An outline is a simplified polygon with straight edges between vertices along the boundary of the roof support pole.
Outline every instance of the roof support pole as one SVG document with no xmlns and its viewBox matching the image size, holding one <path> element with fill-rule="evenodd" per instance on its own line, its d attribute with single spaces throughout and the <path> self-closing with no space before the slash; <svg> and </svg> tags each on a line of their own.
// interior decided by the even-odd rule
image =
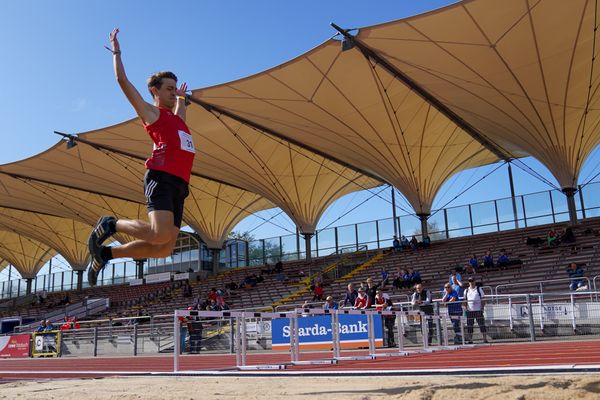
<svg viewBox="0 0 600 400">
<path fill-rule="evenodd" d="M 78 270 L 76 271 L 77 275 L 77 291 L 80 292 L 83 290 L 83 275 L 84 271 L 82 270 Z"/>
<path fill-rule="evenodd" d="M 210 249 L 212 254 L 212 273 L 214 274 L 218 273 L 220 265 L 220 255 L 221 249 L 220 249 L 212 248 L 214 249 Z"/>
<path fill-rule="evenodd" d="M 393 218 L 394 234 L 394 238 L 398 238 L 398 228 L 396 211 L 395 194 L 395 189 L 392 185 L 391 189 L 392 195 L 392 210 Z"/>
<path fill-rule="evenodd" d="M 346 49 L 356 47 L 367 57 L 373 60 L 380 65 L 394 77 L 402 82 L 457 125 L 490 151 L 496 155 L 499 159 L 508 161 L 512 157 L 505 151 L 472 126 L 433 95 L 388 61 L 365 44 L 360 41 L 357 37 L 349 34 L 349 30 L 343 29 L 334 23 L 330 25 L 345 37 L 352 45 L 346 44 Z"/>
<path fill-rule="evenodd" d="M 562 192 L 566 195 L 569 215 L 570 224 L 575 226 L 578 222 L 576 206 L 574 196 L 576 192 L 576 188 L 562 188 Z"/>
<path fill-rule="evenodd" d="M 305 242 L 306 258 L 306 262 L 309 263 L 312 261 L 312 257 L 311 240 L 314 235 L 314 233 L 301 233 L 304 238 Z"/>
<path fill-rule="evenodd" d="M 32 282 L 33 278 L 27 278 L 26 281 L 26 295 L 27 295 L 31 294 L 32 284 Z"/>
<path fill-rule="evenodd" d="M 143 279 L 144 274 L 144 264 L 146 260 L 147 259 L 134 259 L 134 261 L 136 265 L 137 273 L 136 272 L 137 279 Z"/>
<path fill-rule="evenodd" d="M 509 161 L 508 166 L 508 170 L 509 184 L 511 196 L 512 203 L 513 213 L 515 224 L 515 228 L 519 227 L 518 217 L 516 203 L 514 184 L 511 164 Z"/>
<path fill-rule="evenodd" d="M 428 236 L 428 226 L 427 222 L 430 215 L 429 213 L 418 213 L 417 215 L 421 222 L 421 240 Z"/>
</svg>

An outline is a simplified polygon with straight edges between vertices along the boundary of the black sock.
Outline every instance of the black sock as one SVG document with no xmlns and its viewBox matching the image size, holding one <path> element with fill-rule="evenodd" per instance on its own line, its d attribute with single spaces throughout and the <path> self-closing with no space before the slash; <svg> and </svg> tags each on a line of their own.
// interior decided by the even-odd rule
<svg viewBox="0 0 600 400">
<path fill-rule="evenodd" d="M 112 250 L 112 248 L 108 246 L 102 246 L 100 253 L 101 256 L 104 261 L 108 261 L 112 259 L 113 259 Z"/>
</svg>

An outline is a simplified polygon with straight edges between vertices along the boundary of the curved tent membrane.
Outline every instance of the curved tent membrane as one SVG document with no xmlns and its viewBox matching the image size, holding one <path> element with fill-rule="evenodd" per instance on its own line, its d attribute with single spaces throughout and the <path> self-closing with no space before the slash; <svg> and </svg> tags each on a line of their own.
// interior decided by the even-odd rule
<svg viewBox="0 0 600 400">
<path fill-rule="evenodd" d="M 13 210 L 0 207 L 0 229 L 10 230 L 17 234 L 29 237 L 47 245 L 57 252 L 62 255 L 69 264 L 75 270 L 84 270 L 89 263 L 89 255 L 87 245 L 87 239 L 90 230 L 90 226 L 72 219 L 57 217 L 31 212 Z"/>
<path fill-rule="evenodd" d="M 54 254 L 51 248 L 43 243 L 23 235 L 20 235 L 12 231 L 2 230 L 5 228 L 0 228 L 0 257 L 12 264 L 24 279 L 33 279 L 42 267 Z"/>
<path fill-rule="evenodd" d="M 384 68 L 357 50 L 341 51 L 339 41 L 329 40 L 313 50 L 283 65 L 248 78 L 206 89 L 193 91 L 193 96 L 226 112 L 254 122 L 289 140 L 302 143 L 309 148 L 353 166 L 358 170 L 392 184 L 404 194 L 417 213 L 428 214 L 437 191 L 450 176 L 461 170 L 498 161 L 498 156 L 489 151 Z"/>
<path fill-rule="evenodd" d="M 186 121 L 192 133 L 197 150 L 193 174 L 258 194 L 285 211 L 303 233 L 313 233 L 320 217 L 324 211 L 333 201 L 351 192 L 380 185 L 380 181 L 363 175 L 355 170 L 291 143 L 273 136 L 233 118 L 197 105 L 188 106 Z M 138 118 L 128 122 L 80 135 L 86 140 L 104 148 L 132 155 L 140 159 L 147 157 L 152 145 Z"/>
<path fill-rule="evenodd" d="M 594 60 L 597 54 L 595 21 L 598 17 L 597 2 L 585 0 L 505 0 L 468 0 L 425 14 L 364 29 L 359 32 L 358 39 L 379 54 L 461 117 L 499 147 L 512 155 L 524 152 L 537 158 L 550 170 L 563 189 L 575 188 L 583 162 L 600 140 L 599 67 Z"/>
<path fill-rule="evenodd" d="M 0 193 L 7 195 L 0 196 L 0 206 L 33 211 L 76 219 L 93 225 L 100 215 L 114 215 L 121 218 L 146 219 L 147 212 L 142 187 L 142 181 L 145 169 L 137 155 L 128 156 L 121 152 L 82 143 L 72 148 L 61 142 L 38 156 L 17 162 L 0 166 Z M 230 228 L 246 216 L 254 212 L 273 207 L 271 203 L 257 195 L 238 188 L 225 185 L 193 175 L 190 181 L 190 195 L 187 200 L 184 221 L 195 229 L 206 243 L 220 248 Z M 141 133 L 146 142 L 141 146 L 146 153 L 151 148 L 151 144 L 142 128 L 136 126 L 135 133 Z M 118 241 L 129 241 L 125 235 L 117 235 Z M 140 159 L 144 152 L 138 149 Z"/>
</svg>

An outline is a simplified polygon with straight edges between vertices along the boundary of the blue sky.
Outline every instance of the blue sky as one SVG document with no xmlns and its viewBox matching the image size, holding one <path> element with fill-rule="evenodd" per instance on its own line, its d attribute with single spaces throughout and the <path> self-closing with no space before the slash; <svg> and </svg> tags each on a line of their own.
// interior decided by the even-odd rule
<svg viewBox="0 0 600 400">
<path fill-rule="evenodd" d="M 0 163 L 8 163 L 32 156 L 50 147 L 60 139 L 52 131 L 76 133 L 107 126 L 133 117 L 134 113 L 114 80 L 110 53 L 104 49 L 111 29 L 119 26 L 122 55 L 128 76 L 146 97 L 145 80 L 152 72 L 165 69 L 174 71 L 192 89 L 229 81 L 258 72 L 286 61 L 316 46 L 336 33 L 328 24 L 334 22 L 345 28 L 365 26 L 393 20 L 431 10 L 453 2 L 440 0 L 327 2 L 321 1 L 169 1 L 49 1 L 26 1 L 3 2 L 0 34 L 3 39 L 0 75 L 4 77 L 0 107 L 3 145 L 0 149 Z M 501 167 L 481 184 L 456 200 L 451 205 L 463 204 L 509 196 L 506 167 Z M 495 167 L 489 166 L 461 173 L 441 190 L 433 208 L 441 207 L 458 193 Z M 374 198 L 338 221 L 334 225 L 391 217 L 389 202 Z M 372 195 L 358 192 L 338 200 L 325 214 L 319 226 L 324 227 Z M 547 185 L 513 167 L 517 194 L 550 189 Z M 287 233 L 267 223 L 252 232 L 258 237 L 268 237 Z M 595 155 L 583 170 L 581 181 L 597 172 L 598 159 Z M 250 217 L 238 226 L 239 230 L 254 229 L 262 220 Z M 526 160 L 528 164 L 555 182 L 546 169 L 534 160 Z M 293 224 L 282 214 L 273 220 L 293 231 Z M 278 211 L 267 211 L 260 214 L 268 218 Z M 381 195 L 390 199 L 389 189 Z M 405 201 L 398 204 L 409 210 Z"/>
</svg>

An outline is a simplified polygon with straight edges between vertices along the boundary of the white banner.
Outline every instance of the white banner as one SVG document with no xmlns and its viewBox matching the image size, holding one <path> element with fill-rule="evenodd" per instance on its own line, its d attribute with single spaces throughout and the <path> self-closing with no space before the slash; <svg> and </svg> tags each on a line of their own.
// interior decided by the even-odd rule
<svg viewBox="0 0 600 400">
<path fill-rule="evenodd" d="M 148 275 L 144 278 L 147 284 L 154 283 L 169 281 L 171 280 L 171 272 L 165 272 L 161 273 Z"/>
</svg>

